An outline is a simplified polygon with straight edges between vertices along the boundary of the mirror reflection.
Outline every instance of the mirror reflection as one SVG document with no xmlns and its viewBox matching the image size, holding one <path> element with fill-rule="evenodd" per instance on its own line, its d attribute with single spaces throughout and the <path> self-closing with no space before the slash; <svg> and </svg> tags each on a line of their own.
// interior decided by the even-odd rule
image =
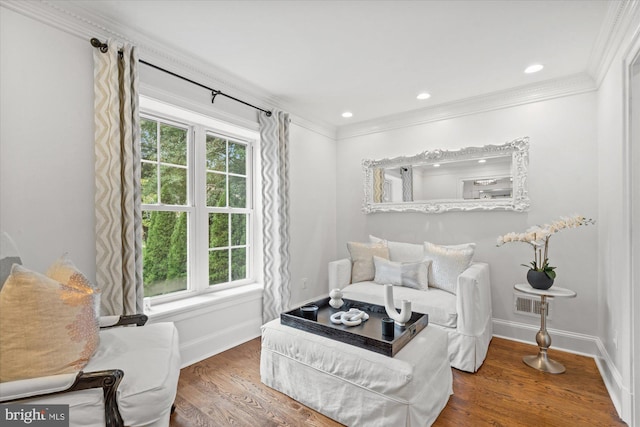
<svg viewBox="0 0 640 427">
<path fill-rule="evenodd" d="M 526 169 L 528 157 L 528 138 L 523 138 L 501 145 L 490 145 L 482 147 L 473 147 L 452 151 L 437 150 L 424 152 L 416 156 L 377 160 L 366 160 L 362 163 L 365 170 L 365 212 L 386 211 L 417 211 L 438 212 L 450 210 L 474 210 L 478 209 L 523 210 L 528 209 L 528 198 L 526 188 Z"/>
</svg>

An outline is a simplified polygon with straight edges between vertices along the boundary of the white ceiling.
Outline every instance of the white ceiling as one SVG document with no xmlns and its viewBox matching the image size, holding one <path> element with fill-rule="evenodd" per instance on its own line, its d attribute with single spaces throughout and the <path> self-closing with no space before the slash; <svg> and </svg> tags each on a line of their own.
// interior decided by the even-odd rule
<svg viewBox="0 0 640 427">
<path fill-rule="evenodd" d="M 509 0 L 439 1 L 154 1 L 73 0 L 65 2 L 118 23 L 162 44 L 213 65 L 262 89 L 300 116 L 338 127 L 530 84 L 586 72 L 607 12 L 608 1 L 585 0 L 519 1 Z M 522 70 L 531 63 L 541 63 L 546 66 L 540 73 L 526 75 Z M 433 95 L 427 101 L 418 101 L 415 96 L 423 90 Z M 342 118 L 341 113 L 347 110 L 354 112 L 351 119 Z"/>
</svg>

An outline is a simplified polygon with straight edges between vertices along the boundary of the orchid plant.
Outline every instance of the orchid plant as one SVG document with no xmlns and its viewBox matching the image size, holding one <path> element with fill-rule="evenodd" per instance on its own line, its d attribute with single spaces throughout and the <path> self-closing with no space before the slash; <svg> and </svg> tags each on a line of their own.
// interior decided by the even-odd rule
<svg viewBox="0 0 640 427">
<path fill-rule="evenodd" d="M 576 215 L 569 217 L 562 217 L 550 224 L 546 224 L 542 226 L 532 226 L 523 233 L 517 233 L 511 232 L 497 238 L 497 246 L 501 246 L 506 243 L 513 242 L 523 242 L 531 245 L 534 250 L 534 260 L 528 264 L 521 264 L 524 266 L 536 271 L 544 272 L 550 279 L 555 279 L 556 275 L 555 268 L 549 265 L 548 255 L 549 241 L 552 235 L 564 229 L 575 228 L 595 223 L 594 219 L 588 219 L 580 215 Z"/>
</svg>

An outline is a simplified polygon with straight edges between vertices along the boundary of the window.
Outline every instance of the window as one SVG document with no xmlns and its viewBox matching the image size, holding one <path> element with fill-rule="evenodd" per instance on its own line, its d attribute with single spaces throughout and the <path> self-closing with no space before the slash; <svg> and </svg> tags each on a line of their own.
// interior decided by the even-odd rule
<svg viewBox="0 0 640 427">
<path fill-rule="evenodd" d="M 188 164 L 190 140 L 188 127 L 170 123 L 149 117 L 141 117 L 141 183 L 143 239 L 143 276 L 145 296 L 154 296 L 188 289 L 188 233 L 192 210 L 188 204 L 190 200 L 188 180 L 191 170 Z"/>
<path fill-rule="evenodd" d="M 173 107 L 152 108 L 154 101 L 141 99 L 141 177 L 143 240 L 143 266 L 144 296 L 164 299 L 182 297 L 195 293 L 241 285 L 255 281 L 255 261 L 254 233 L 256 221 L 254 210 L 254 162 L 253 153 L 257 133 L 239 128 L 238 134 L 233 134 L 234 127 L 200 115 Z M 255 136 L 253 140 L 246 135 Z"/>
<path fill-rule="evenodd" d="M 206 203 L 208 215 L 209 239 L 208 257 L 209 273 L 209 285 L 245 279 L 247 275 L 247 226 L 249 222 L 250 211 L 247 207 L 247 144 L 209 133 L 206 136 L 206 162 L 207 168 L 206 175 Z"/>
</svg>

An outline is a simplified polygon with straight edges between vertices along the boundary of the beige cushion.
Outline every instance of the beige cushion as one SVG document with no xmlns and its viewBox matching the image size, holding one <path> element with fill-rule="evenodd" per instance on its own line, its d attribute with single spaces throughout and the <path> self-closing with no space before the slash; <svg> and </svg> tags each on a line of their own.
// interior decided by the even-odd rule
<svg viewBox="0 0 640 427">
<path fill-rule="evenodd" d="M 91 288 L 82 290 L 70 285 L 66 285 L 15 264 L 0 293 L 0 382 L 75 372 L 83 368 L 94 353 L 99 343 L 98 324 L 94 309 L 94 292 Z"/>
<path fill-rule="evenodd" d="M 375 275 L 373 256 L 377 256 L 385 259 L 389 259 L 389 251 L 385 244 L 370 244 L 354 242 L 348 242 L 347 246 L 350 253 L 350 257 L 352 261 L 351 283 L 373 280 Z"/>
<path fill-rule="evenodd" d="M 428 268 L 431 261 L 402 263 L 390 261 L 376 256 L 374 256 L 375 275 L 374 282 L 381 284 L 391 284 L 395 286 L 403 286 L 424 291 L 428 290 Z"/>
<path fill-rule="evenodd" d="M 456 294 L 457 277 L 470 266 L 474 252 L 474 248 L 467 246 L 458 249 L 424 242 L 425 258 L 431 260 L 431 267 L 429 273 L 429 285 Z"/>
</svg>

